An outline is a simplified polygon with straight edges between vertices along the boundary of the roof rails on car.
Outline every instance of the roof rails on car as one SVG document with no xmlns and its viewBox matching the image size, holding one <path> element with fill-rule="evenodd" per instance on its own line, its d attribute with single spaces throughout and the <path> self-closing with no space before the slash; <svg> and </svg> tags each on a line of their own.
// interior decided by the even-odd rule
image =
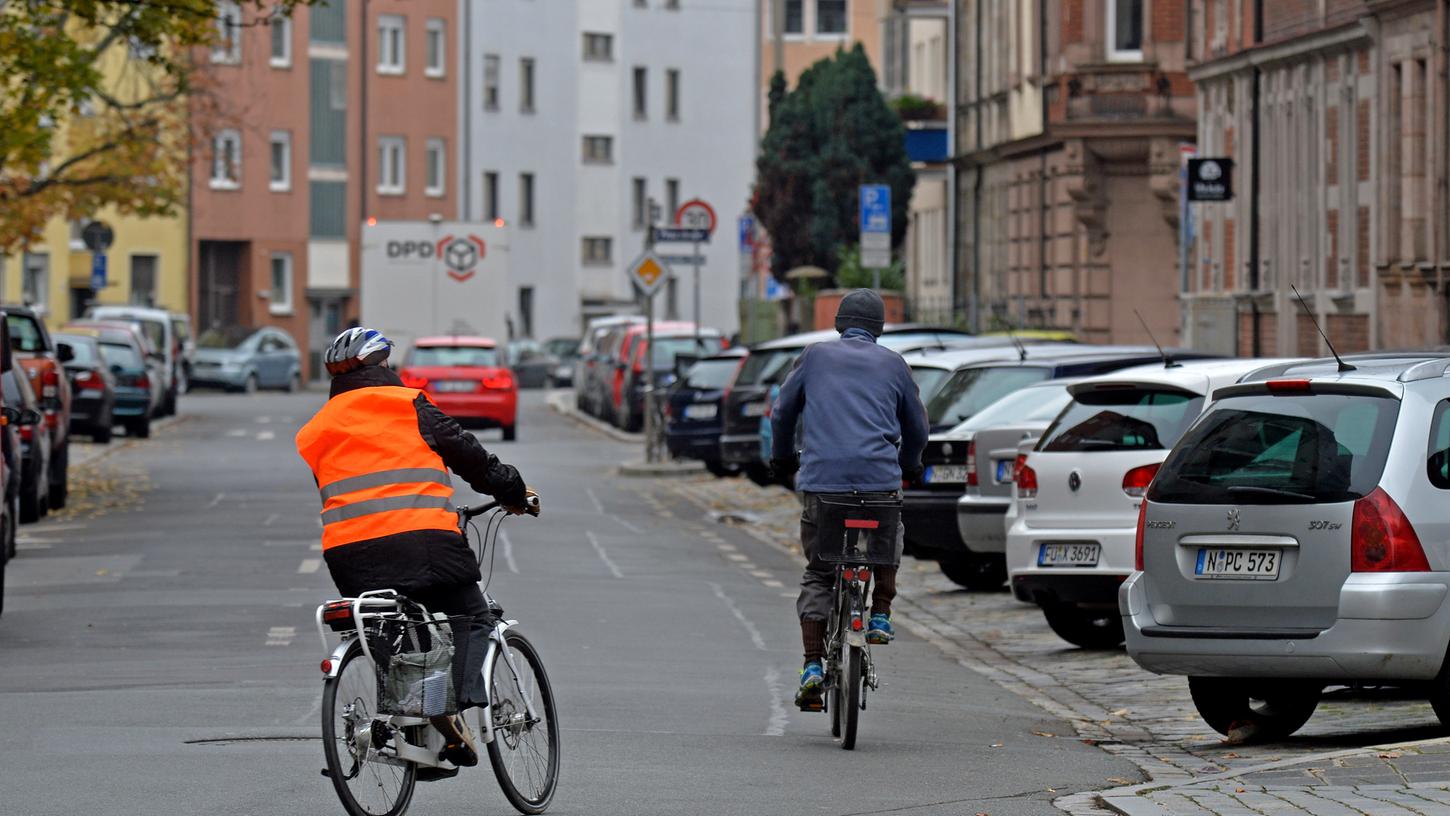
<svg viewBox="0 0 1450 816">
<path fill-rule="evenodd" d="M 1450 365 L 1450 350 L 1393 350 L 1389 351 L 1363 352 L 1342 356 L 1346 360 L 1369 363 L 1376 361 L 1415 358 L 1424 358 L 1421 362 L 1413 365 L 1399 376 L 1402 382 L 1408 373 L 1425 365 L 1440 363 Z M 1246 383 L 1262 381 L 1282 377 L 1295 368 L 1328 365 L 1338 366 L 1338 360 L 1332 356 L 1285 362 L 1267 366 L 1250 373 L 1241 381 Z M 1440 375 L 1417 375 L 1411 379 L 1423 379 L 1430 376 Z"/>
</svg>

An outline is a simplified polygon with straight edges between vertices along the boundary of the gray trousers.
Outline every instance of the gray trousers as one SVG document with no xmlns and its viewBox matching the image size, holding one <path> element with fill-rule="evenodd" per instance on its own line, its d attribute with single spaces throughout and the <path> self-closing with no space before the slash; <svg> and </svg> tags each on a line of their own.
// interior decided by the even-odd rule
<svg viewBox="0 0 1450 816">
<path fill-rule="evenodd" d="M 828 620 L 831 610 L 831 604 L 835 581 L 835 565 L 821 560 L 818 554 L 816 518 L 819 504 L 819 494 L 802 493 L 801 540 L 803 551 L 808 560 L 801 581 L 797 605 L 798 615 L 801 620 Z M 898 524 L 894 563 L 899 566 L 904 548 L 904 525 Z M 877 584 L 873 599 L 878 603 L 884 600 L 888 607 L 892 598 L 883 598 L 882 593 L 885 588 L 882 582 Z M 896 493 L 862 494 L 866 496 L 897 497 Z M 889 586 L 889 592 L 894 598 L 895 586 L 894 577 Z"/>
</svg>

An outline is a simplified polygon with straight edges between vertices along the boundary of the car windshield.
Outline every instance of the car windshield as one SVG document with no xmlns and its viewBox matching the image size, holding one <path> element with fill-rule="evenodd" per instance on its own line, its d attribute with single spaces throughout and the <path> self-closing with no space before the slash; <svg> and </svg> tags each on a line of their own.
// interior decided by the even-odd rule
<svg viewBox="0 0 1450 816">
<path fill-rule="evenodd" d="M 101 355 L 108 366 L 119 366 L 123 369 L 132 370 L 143 368 L 143 363 L 139 353 L 135 347 L 123 344 L 102 342 L 100 346 Z"/>
<path fill-rule="evenodd" d="M 579 344 L 578 339 L 568 338 L 555 338 L 546 342 L 545 347 L 548 353 L 562 360 L 568 360 L 576 357 Z"/>
<path fill-rule="evenodd" d="M 166 324 L 160 321 L 135 318 L 129 320 L 138 324 L 154 349 L 161 350 L 166 349 L 165 337 L 166 333 Z"/>
<path fill-rule="evenodd" d="M 923 401 L 929 401 L 951 372 L 941 368 L 921 366 L 911 368 L 912 377 L 918 388 L 919 393 Z"/>
<path fill-rule="evenodd" d="M 1038 366 L 966 367 L 954 372 L 927 404 L 928 420 L 933 430 L 943 430 L 956 426 L 1006 395 L 1026 386 L 1050 378 L 1050 369 Z"/>
<path fill-rule="evenodd" d="M 244 343 L 257 331 L 249 327 L 233 326 L 224 329 L 212 328 L 202 333 L 197 341 L 197 347 L 211 349 L 236 349 Z"/>
<path fill-rule="evenodd" d="M 1034 423 L 1051 421 L 1072 400 L 1065 385 L 1050 385 L 1046 386 L 1024 388 L 1001 398 L 952 429 L 953 434 L 1024 422 Z"/>
<path fill-rule="evenodd" d="M 1225 398 L 1213 405 L 1181 439 L 1154 480 L 1149 495 L 1150 501 L 1185 504 L 1234 504 L 1331 503 L 1351 501 L 1364 497 L 1376 487 L 1384 470 L 1400 403 L 1388 397 L 1315 393 L 1299 396 L 1259 394 Z"/>
<path fill-rule="evenodd" d="M 46 351 L 44 338 L 40 331 L 37 321 L 27 316 L 21 315 L 7 315 L 7 325 L 13 350 L 30 353 Z"/>
<path fill-rule="evenodd" d="M 494 367 L 499 365 L 497 348 L 470 346 L 420 346 L 413 349 L 408 365 L 422 367 Z"/>
<path fill-rule="evenodd" d="M 685 387 L 704 390 L 714 390 L 726 387 L 740 362 L 739 358 L 723 358 L 702 360 L 694 364 L 685 375 Z"/>
<path fill-rule="evenodd" d="M 1179 391 L 1135 388 L 1085 392 L 1077 396 L 1044 434 L 1038 448 L 1045 452 L 1079 452 L 1145 450 L 1162 450 L 1172 447 L 1202 410 L 1204 397 Z"/>
<path fill-rule="evenodd" d="M 94 366 L 97 362 L 97 353 L 95 343 L 91 338 L 74 336 L 56 335 L 52 338 L 58 343 L 65 343 L 72 349 L 73 359 L 67 364 L 81 366 Z"/>
<path fill-rule="evenodd" d="M 803 350 L 799 348 L 775 349 L 752 352 L 741 369 L 736 381 L 737 386 L 771 385 L 783 382 L 793 363 Z"/>
</svg>

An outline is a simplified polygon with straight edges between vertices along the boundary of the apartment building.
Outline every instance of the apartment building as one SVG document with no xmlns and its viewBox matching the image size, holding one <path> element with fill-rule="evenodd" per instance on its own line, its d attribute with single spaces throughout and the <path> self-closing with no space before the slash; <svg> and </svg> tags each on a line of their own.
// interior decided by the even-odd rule
<svg viewBox="0 0 1450 816">
<path fill-rule="evenodd" d="M 515 334 L 539 337 L 577 334 L 588 316 L 638 309 L 625 269 L 644 249 L 652 200 L 659 206 L 662 227 L 680 204 L 697 197 L 712 205 L 720 220 L 713 242 L 701 248 L 705 260 L 701 277 L 702 321 L 730 332 L 736 328 L 736 217 L 745 210 L 752 176 L 754 135 L 751 120 L 754 0 L 715 0 L 708 7 L 675 0 L 552 0 L 548 3 L 484 0 L 465 5 L 463 140 L 466 145 L 460 184 L 464 219 L 500 219 L 510 231 L 510 315 Z M 694 295 L 689 266 L 676 263 L 671 280 L 655 301 L 658 316 L 692 318 Z M 660 245 L 660 252 L 689 255 L 689 245 Z"/>
<path fill-rule="evenodd" d="M 1196 204 L 1197 237 L 1185 286 L 1186 340 L 1195 346 L 1234 354 L 1316 355 L 1326 351 L 1312 321 L 1291 291 L 1298 288 L 1339 351 L 1445 344 L 1448 340 L 1446 278 L 1450 268 L 1450 215 L 1444 185 L 1447 174 L 1446 10 L 1443 3 L 1292 0 L 1247 3 L 1195 0 L 1188 6 L 1196 22 L 1191 43 L 1200 108 L 1199 153 L 1233 159 L 1236 196 L 1231 202 Z"/>
<path fill-rule="evenodd" d="M 423 219 L 457 214 L 451 174 L 456 154 L 458 75 L 453 53 L 459 32 L 453 0 L 334 0 L 271 19 L 250 4 L 221 3 L 217 45 L 197 55 L 203 92 L 194 95 L 192 115 L 198 143 L 192 165 L 194 313 L 200 329 L 271 325 L 286 329 L 304 350 L 308 373 L 318 377 L 320 350 L 357 315 L 358 237 L 363 219 Z"/>
<path fill-rule="evenodd" d="M 1142 315 L 1153 335 L 1166 345 L 1180 342 L 1177 296 L 1180 145 L 1193 143 L 1197 105 L 1186 70 L 1187 15 L 1182 0 L 1068 0 L 1046 4 L 1031 0 L 963 0 L 958 4 L 957 207 L 958 264 L 957 303 L 981 328 L 1034 327 L 1069 329 L 1089 341 L 1145 342 L 1149 339 L 1134 312 Z"/>
</svg>

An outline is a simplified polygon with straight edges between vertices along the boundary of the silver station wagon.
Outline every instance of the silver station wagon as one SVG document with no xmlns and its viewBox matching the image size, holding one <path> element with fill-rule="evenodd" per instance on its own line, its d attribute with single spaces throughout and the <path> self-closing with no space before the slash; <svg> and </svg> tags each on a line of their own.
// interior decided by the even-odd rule
<svg viewBox="0 0 1450 816">
<path fill-rule="evenodd" d="M 1149 488 L 1138 519 L 1136 568 L 1118 593 L 1129 655 L 1153 673 L 1188 675 L 1193 700 L 1202 718 L 1218 732 L 1242 739 L 1274 739 L 1293 733 L 1310 718 L 1325 686 L 1369 684 L 1424 688 L 1441 721 L 1450 724 L 1450 685 L 1444 670 L 1450 633 L 1450 389 L 1450 354 L 1402 353 L 1351 356 L 1344 371 L 1333 359 L 1266 367 L 1215 393 L 1215 401 L 1176 445 Z"/>
</svg>

